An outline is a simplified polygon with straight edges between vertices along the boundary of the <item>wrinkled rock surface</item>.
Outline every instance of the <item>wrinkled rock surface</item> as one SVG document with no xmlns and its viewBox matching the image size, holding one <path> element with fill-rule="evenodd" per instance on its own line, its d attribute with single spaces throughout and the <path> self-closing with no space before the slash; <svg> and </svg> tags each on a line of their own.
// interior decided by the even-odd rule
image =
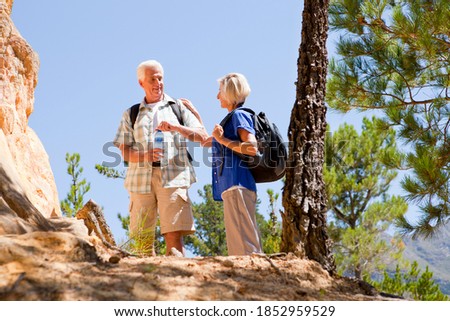
<svg viewBox="0 0 450 321">
<path fill-rule="evenodd" d="M 28 120 L 33 111 L 34 101 L 34 91 L 37 84 L 39 64 L 38 56 L 20 34 L 10 17 L 13 0 L 0 0 L 0 133 L 0 155 L 2 159 L 0 165 L 8 168 L 8 175 L 15 178 L 14 185 L 23 192 L 25 196 L 44 217 L 57 217 L 61 215 L 57 190 L 47 154 L 40 140 L 32 129 L 28 125 Z M 0 199 L 0 208 L 1 212 L 7 212 L 7 202 Z"/>
</svg>

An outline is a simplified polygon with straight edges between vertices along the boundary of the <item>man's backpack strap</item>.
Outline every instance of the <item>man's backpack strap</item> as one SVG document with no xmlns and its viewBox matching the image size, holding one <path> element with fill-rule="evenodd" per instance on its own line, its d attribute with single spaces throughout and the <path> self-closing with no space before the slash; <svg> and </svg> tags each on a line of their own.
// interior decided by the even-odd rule
<svg viewBox="0 0 450 321">
<path fill-rule="evenodd" d="M 177 100 L 174 102 L 169 102 L 173 112 L 177 118 L 178 121 L 180 125 L 184 126 L 184 122 L 182 118 L 181 109 L 181 108 Z M 188 150 L 187 152 L 187 155 L 190 163 L 191 162 L 194 160 Z"/>
<path fill-rule="evenodd" d="M 184 122 L 182 118 L 181 112 L 181 108 L 177 101 L 175 102 L 169 102 L 169 104 L 171 107 L 173 112 L 177 118 L 178 121 L 180 125 L 184 126 Z"/>
<path fill-rule="evenodd" d="M 140 103 L 133 105 L 130 109 L 130 116 L 131 126 L 134 130 L 134 125 L 136 121 L 137 117 L 139 113 Z"/>
</svg>

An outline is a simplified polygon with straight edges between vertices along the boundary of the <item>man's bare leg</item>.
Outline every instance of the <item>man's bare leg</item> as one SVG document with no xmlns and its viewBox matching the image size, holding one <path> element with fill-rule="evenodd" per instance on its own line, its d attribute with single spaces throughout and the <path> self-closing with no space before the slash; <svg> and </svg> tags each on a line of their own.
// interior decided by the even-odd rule
<svg viewBox="0 0 450 321">
<path fill-rule="evenodd" d="M 181 232 L 169 232 L 165 234 L 164 235 L 164 236 L 166 244 L 166 256 L 168 256 L 173 255 L 171 251 L 173 247 L 174 248 L 178 251 L 184 256 L 185 255 L 183 239 L 183 233 Z"/>
</svg>

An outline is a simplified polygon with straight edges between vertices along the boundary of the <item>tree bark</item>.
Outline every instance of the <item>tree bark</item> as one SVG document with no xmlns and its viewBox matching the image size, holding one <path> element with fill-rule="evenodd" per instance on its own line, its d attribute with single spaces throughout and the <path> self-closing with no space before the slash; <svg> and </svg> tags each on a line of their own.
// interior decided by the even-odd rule
<svg viewBox="0 0 450 321">
<path fill-rule="evenodd" d="M 285 186 L 283 193 L 283 229 L 281 250 L 285 252 L 292 252 L 301 257 L 305 257 L 317 261 L 331 274 L 335 274 L 335 266 L 334 259 L 331 253 L 331 240 L 328 236 L 326 221 L 327 205 L 327 199 L 323 176 L 326 124 L 326 109 L 325 102 L 327 69 L 328 63 L 326 46 L 328 27 L 328 14 L 329 0 L 305 0 L 302 25 L 302 41 L 299 49 L 298 68 L 298 79 L 296 85 L 296 101 L 292 110 L 288 136 L 290 144 Z"/>
</svg>

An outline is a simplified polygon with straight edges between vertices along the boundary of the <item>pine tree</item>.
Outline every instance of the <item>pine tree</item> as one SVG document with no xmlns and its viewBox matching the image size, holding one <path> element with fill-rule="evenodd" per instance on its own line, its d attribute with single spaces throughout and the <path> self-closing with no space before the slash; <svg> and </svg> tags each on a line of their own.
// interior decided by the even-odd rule
<svg viewBox="0 0 450 321">
<path fill-rule="evenodd" d="M 397 236 L 387 240 L 386 231 L 393 223 L 396 218 L 404 215 L 408 207 L 405 201 L 400 197 L 387 195 L 390 184 L 398 173 L 384 164 L 383 160 L 397 158 L 397 153 L 394 130 L 380 130 L 377 126 L 378 119 L 374 118 L 370 121 L 365 117 L 363 121 L 362 133 L 359 135 L 352 125 L 343 124 L 333 135 L 329 131 L 326 140 L 326 159 L 324 171 L 324 178 L 327 189 L 329 214 L 329 233 L 334 242 L 333 248 L 339 274 L 350 274 L 359 279 L 370 277 L 371 273 L 384 271 L 388 263 L 401 258 L 403 244 Z"/>
<path fill-rule="evenodd" d="M 395 275 L 390 276 L 386 270 L 381 281 L 370 281 L 379 291 L 401 296 L 410 299 L 424 301 L 447 301 L 450 299 L 441 292 L 439 287 L 432 278 L 433 277 L 433 273 L 429 271 L 427 265 L 425 272 L 421 273 L 421 271 L 418 267 L 418 264 L 415 260 L 411 265 L 410 270 L 405 273 L 403 273 L 397 264 Z"/>
<path fill-rule="evenodd" d="M 417 222 L 411 223 L 403 217 L 397 220 L 403 234 L 410 234 L 415 238 L 419 236 L 429 237 L 450 220 L 450 139 L 449 135 L 450 95 L 449 91 L 450 79 L 450 2 L 446 0 L 405 0 L 401 1 L 385 0 L 376 1 L 332 0 L 330 7 L 330 27 L 339 32 L 341 37 L 337 45 L 337 52 L 341 59 L 330 61 L 327 102 L 331 107 L 344 111 L 355 109 L 365 110 L 372 109 L 382 110 L 385 115 L 385 126 L 395 127 L 398 135 L 408 147 L 403 160 L 398 162 L 397 167 L 409 169 L 408 174 L 402 181 L 402 186 L 407 193 L 408 200 L 418 205 L 422 214 Z"/>
<path fill-rule="evenodd" d="M 123 171 L 119 171 L 113 168 L 104 166 L 96 163 L 95 168 L 100 174 L 109 178 L 116 178 L 125 179 L 125 172 Z"/>
<path fill-rule="evenodd" d="M 223 215 L 223 203 L 214 201 L 212 193 L 212 184 L 208 184 L 203 186 L 203 191 L 199 190 L 198 193 L 203 198 L 203 202 L 199 203 L 193 203 L 193 212 L 195 223 L 196 233 L 186 238 L 186 242 L 187 248 L 191 250 L 194 254 L 204 256 L 223 255 L 227 255 L 226 236 Z"/>
<path fill-rule="evenodd" d="M 288 134 L 289 144 L 289 154 L 283 198 L 282 237 L 281 251 L 294 253 L 299 256 L 317 261 L 332 275 L 335 271 L 335 265 L 331 250 L 331 241 L 328 235 L 326 218 L 327 206 L 327 197 L 322 173 L 324 159 L 326 123 L 326 109 L 325 102 L 327 67 L 328 63 L 326 44 L 328 32 L 328 0 L 304 0 L 302 27 L 302 36 L 297 64 L 298 77 L 296 85 L 296 101 L 292 110 Z"/>
<path fill-rule="evenodd" d="M 272 189 L 267 189 L 266 192 L 269 199 L 269 217 L 267 222 L 262 214 L 257 213 L 257 222 L 260 229 L 262 242 L 262 248 L 264 253 L 267 254 L 277 253 L 280 252 L 281 238 L 282 231 L 280 221 L 279 223 L 276 211 L 276 203 L 279 197 L 279 194 L 274 192 Z"/>
<path fill-rule="evenodd" d="M 80 177 L 83 172 L 83 167 L 80 166 L 80 155 L 77 153 L 70 154 L 66 152 L 66 162 L 68 165 L 67 169 L 67 173 L 71 176 L 72 181 L 69 192 L 67 194 L 66 198 L 60 202 L 61 209 L 63 214 L 68 217 L 74 217 L 77 212 L 83 207 L 84 203 L 84 196 L 90 189 L 90 183 L 87 183 L 86 179 L 80 180 Z"/>
</svg>

